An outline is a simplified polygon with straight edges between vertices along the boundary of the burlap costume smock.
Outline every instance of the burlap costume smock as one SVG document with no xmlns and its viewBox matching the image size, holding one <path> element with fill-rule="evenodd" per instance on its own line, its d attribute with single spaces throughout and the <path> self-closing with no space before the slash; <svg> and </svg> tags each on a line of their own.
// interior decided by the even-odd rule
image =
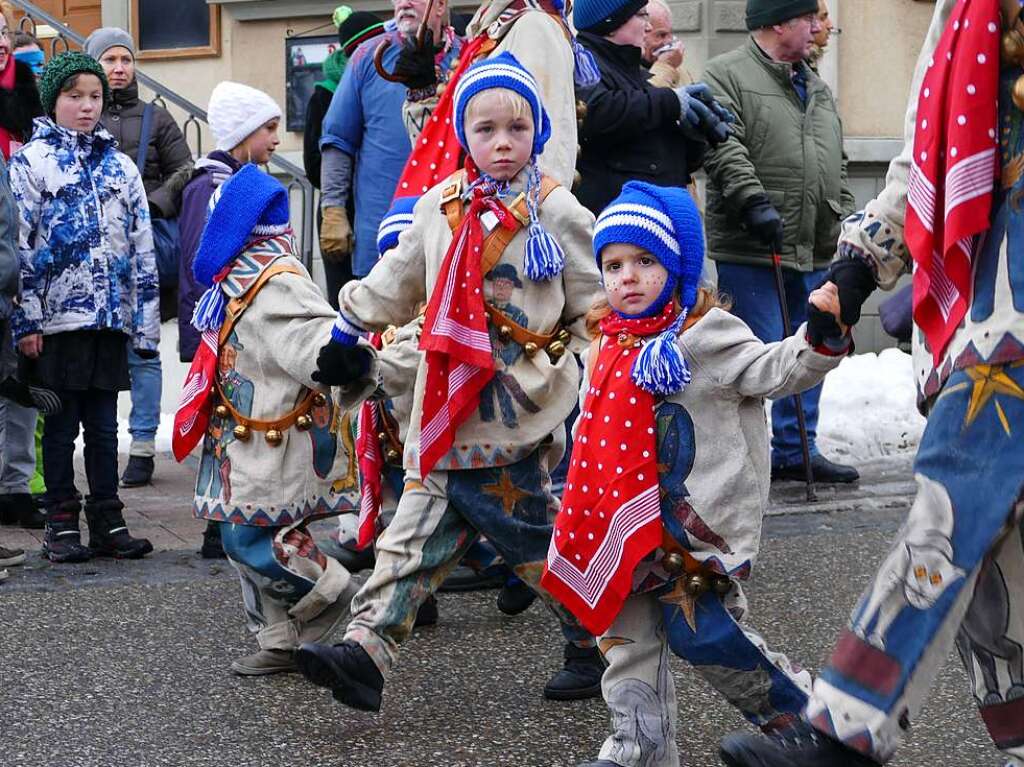
<svg viewBox="0 0 1024 767">
<path fill-rule="evenodd" d="M 281 444 L 272 447 L 259 431 L 243 442 L 234 435 L 235 418 L 213 415 L 204 441 L 192 513 L 198 518 L 256 526 L 286 526 L 312 515 L 358 507 L 358 482 L 350 420 L 331 392 L 323 392 L 323 403 L 311 406 L 312 427 L 304 431 L 294 426 L 283 431 Z M 328 339 L 335 314 L 296 257 L 291 236 L 281 236 L 256 245 L 239 254 L 221 287 L 230 299 L 242 295 L 269 266 L 286 261 L 300 273 L 276 275 L 265 284 L 222 345 L 218 361 L 219 386 L 224 395 L 241 414 L 254 419 L 273 420 L 291 411 L 315 384 L 310 376 L 316 368 L 314 351 Z"/>
</svg>

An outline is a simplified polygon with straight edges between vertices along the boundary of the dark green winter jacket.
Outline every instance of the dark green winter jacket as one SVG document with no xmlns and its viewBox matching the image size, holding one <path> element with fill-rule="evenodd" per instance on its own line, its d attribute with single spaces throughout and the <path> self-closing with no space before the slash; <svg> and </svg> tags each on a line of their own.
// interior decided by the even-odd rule
<svg viewBox="0 0 1024 767">
<path fill-rule="evenodd" d="M 842 127 L 833 97 L 825 82 L 802 63 L 807 75 L 807 103 L 802 103 L 791 81 L 793 64 L 776 62 L 767 57 L 750 37 L 742 47 L 708 61 L 704 77 L 718 99 L 736 115 L 735 136 L 707 153 L 705 160 L 708 183 L 706 222 L 709 256 L 716 261 L 754 265 L 771 263 L 767 247 L 741 227 L 743 207 L 753 194 L 765 193 L 784 221 L 783 265 L 802 271 L 827 267 L 836 250 L 840 221 L 855 210 L 855 202 L 847 182 L 847 161 L 843 149 Z"/>
</svg>

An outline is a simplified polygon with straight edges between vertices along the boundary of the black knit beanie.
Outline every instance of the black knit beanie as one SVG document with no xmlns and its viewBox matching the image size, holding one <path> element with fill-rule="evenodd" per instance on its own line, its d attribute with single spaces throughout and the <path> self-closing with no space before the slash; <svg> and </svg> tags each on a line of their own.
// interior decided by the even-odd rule
<svg viewBox="0 0 1024 767">
<path fill-rule="evenodd" d="M 647 5 L 647 0 L 578 0 L 573 5 L 573 21 L 578 30 L 601 36 L 608 35 L 623 25 L 642 8 Z"/>
<path fill-rule="evenodd" d="M 383 33 L 384 24 L 376 15 L 365 11 L 354 11 L 346 17 L 338 27 L 338 36 L 343 52 L 346 57 L 350 56 L 358 45 L 370 38 Z"/>
<path fill-rule="evenodd" d="M 818 9 L 818 0 L 747 0 L 746 11 L 746 24 L 749 31 L 781 23 L 809 13 L 816 13 Z"/>
</svg>

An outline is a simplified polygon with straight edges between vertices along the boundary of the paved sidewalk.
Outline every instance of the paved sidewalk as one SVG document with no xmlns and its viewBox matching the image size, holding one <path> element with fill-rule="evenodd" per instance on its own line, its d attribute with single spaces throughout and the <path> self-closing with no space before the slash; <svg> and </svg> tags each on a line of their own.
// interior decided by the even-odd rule
<svg viewBox="0 0 1024 767">
<path fill-rule="evenodd" d="M 121 490 L 121 497 L 125 505 L 125 518 L 133 535 L 149 538 L 156 550 L 195 550 L 199 547 L 205 523 L 191 517 L 191 505 L 197 460 L 191 457 L 182 464 L 177 464 L 169 453 L 158 456 L 152 486 Z M 815 488 L 817 499 L 813 502 L 807 501 L 805 484 L 796 482 L 773 483 L 768 514 L 776 515 L 907 508 L 914 492 L 910 456 L 902 455 L 879 459 L 858 466 L 862 476 L 861 481 L 850 485 L 820 485 Z M 33 551 L 41 548 L 42 532 L 0 526 L 0 545 Z M 78 465 L 78 481 L 80 489 L 87 487 L 83 469 Z M 122 468 L 127 458 L 121 455 Z"/>
</svg>

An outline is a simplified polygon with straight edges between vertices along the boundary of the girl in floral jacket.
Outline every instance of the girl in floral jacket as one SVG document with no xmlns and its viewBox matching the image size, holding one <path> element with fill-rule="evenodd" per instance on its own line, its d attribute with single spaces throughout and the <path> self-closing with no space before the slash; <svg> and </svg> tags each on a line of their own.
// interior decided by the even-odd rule
<svg viewBox="0 0 1024 767">
<path fill-rule="evenodd" d="M 51 59 L 40 80 L 41 101 L 48 117 L 36 119 L 32 140 L 10 159 L 10 180 L 18 211 L 18 242 L 22 288 L 21 302 L 12 316 L 12 327 L 28 381 L 56 390 L 64 404 L 63 412 L 46 418 L 43 438 L 44 474 L 48 489 L 47 522 L 44 551 L 52 561 L 84 561 L 95 555 L 138 558 L 153 550 L 149 541 L 129 536 L 117 492 L 117 392 L 128 388 L 126 335 L 139 356 L 156 356 L 159 337 L 157 276 L 145 189 L 133 161 L 118 151 L 111 135 L 97 125 L 110 90 L 100 65 L 81 53 L 66 53 Z M 78 523 L 81 506 L 74 482 L 74 441 L 84 426 L 86 471 L 90 482 L 85 509 L 90 532 L 89 547 L 81 545 Z"/>
</svg>

